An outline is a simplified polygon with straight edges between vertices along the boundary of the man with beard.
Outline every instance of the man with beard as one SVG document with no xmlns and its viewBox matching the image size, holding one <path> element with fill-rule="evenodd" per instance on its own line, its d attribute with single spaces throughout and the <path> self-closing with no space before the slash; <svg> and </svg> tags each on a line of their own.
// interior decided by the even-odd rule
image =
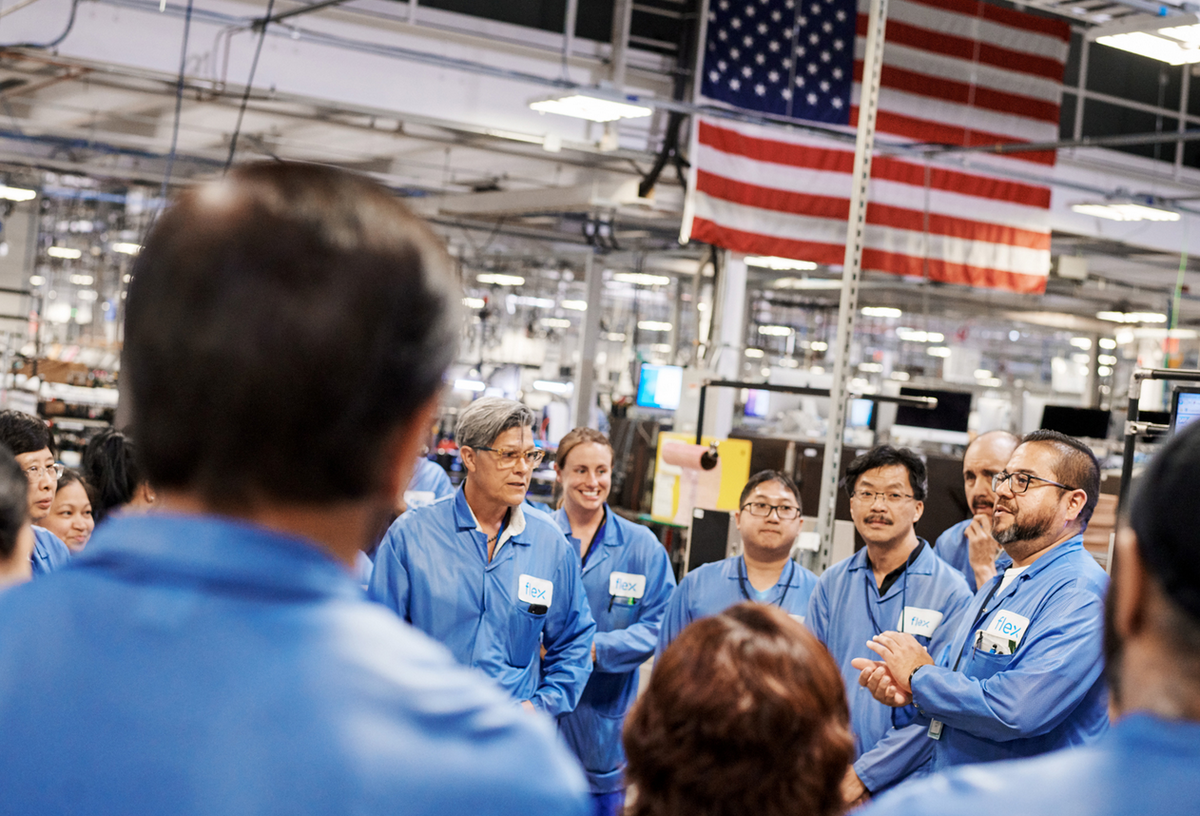
<svg viewBox="0 0 1200 816">
<path fill-rule="evenodd" d="M 964 488 L 968 504 L 973 515 L 943 532 L 936 540 L 934 550 L 941 558 L 963 573 L 971 591 L 975 592 L 993 578 L 1008 559 L 992 535 L 992 516 L 996 495 L 992 488 L 992 478 L 1002 471 L 1019 442 L 1018 437 L 1006 431 L 992 431 L 980 435 L 969 444 L 964 454 L 963 467 Z"/>
<path fill-rule="evenodd" d="M 997 496 L 992 531 L 1013 564 L 979 590 L 950 645 L 938 663 L 910 633 L 884 632 L 868 644 L 881 660 L 856 659 L 853 664 L 862 671 L 859 681 L 880 701 L 895 707 L 913 706 L 916 720 L 926 726 L 927 738 L 914 742 L 913 751 L 933 751 L 934 771 L 953 765 L 1026 757 L 1092 742 L 1107 731 L 1107 691 L 1102 674 L 1102 612 L 1107 576 L 1082 546 L 1082 535 L 1099 496 L 1099 469 L 1095 457 L 1083 443 L 1054 431 L 1040 430 L 1027 435 L 992 484 Z"/>
<path fill-rule="evenodd" d="M 1116 722 L 1110 732 L 1095 745 L 1046 757 L 960 770 L 921 781 L 881 800 L 871 813 L 905 816 L 1020 814 L 1037 816 L 1123 816 L 1127 814 L 1179 814 L 1195 812 L 1200 796 L 1200 619 L 1200 504 L 1185 501 L 1200 480 L 1200 427 L 1197 423 L 1174 438 L 1152 462 L 1140 480 L 1126 526 L 1119 531 L 1116 546 L 1116 569 L 1106 605 L 1105 654 Z"/>
<path fill-rule="evenodd" d="M 918 537 L 913 527 L 923 511 L 928 481 L 924 462 L 911 450 L 881 445 L 852 460 L 842 482 L 850 497 L 851 517 L 866 547 L 824 572 L 811 599 L 806 625 L 824 643 L 839 666 L 846 688 L 857 759 L 846 775 L 841 792 L 848 804 L 885 789 L 921 769 L 910 760 L 927 765 L 928 757 L 914 757 L 908 746 L 924 733 L 918 724 L 896 730 L 898 716 L 878 703 L 858 684 L 859 672 L 851 663 L 855 658 L 870 655 L 864 644 L 871 638 L 893 627 L 910 634 L 934 654 L 946 648 L 973 596 L 957 569 L 936 556 L 925 540 Z"/>
</svg>

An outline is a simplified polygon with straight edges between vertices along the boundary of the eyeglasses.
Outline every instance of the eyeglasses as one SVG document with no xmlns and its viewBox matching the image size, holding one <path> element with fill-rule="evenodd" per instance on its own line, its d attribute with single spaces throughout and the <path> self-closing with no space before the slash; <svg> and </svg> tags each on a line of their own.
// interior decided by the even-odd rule
<svg viewBox="0 0 1200 816">
<path fill-rule="evenodd" d="M 1052 485 L 1068 491 L 1072 491 L 1077 489 L 1061 483 L 1030 474 L 1001 472 L 993 476 L 992 483 L 992 490 L 997 493 L 1005 483 L 1009 482 L 1011 492 L 1015 495 L 1021 495 L 1026 493 L 1030 486 L 1032 481 L 1036 481 Z"/>
<path fill-rule="evenodd" d="M 64 465 L 56 463 L 48 467 L 44 467 L 40 465 L 33 465 L 25 469 L 24 472 L 28 480 L 33 481 L 38 481 L 44 476 L 50 475 L 54 480 L 61 479 L 65 471 Z"/>
<path fill-rule="evenodd" d="M 870 505 L 874 504 L 876 498 L 880 498 L 887 504 L 898 504 L 904 500 L 914 498 L 913 494 L 904 494 L 893 492 L 879 492 L 855 490 L 850 493 L 850 499 L 865 504 Z"/>
<path fill-rule="evenodd" d="M 531 467 L 535 466 L 544 459 L 545 451 L 538 449 L 523 451 L 504 449 L 496 449 L 480 446 L 473 449 L 497 454 L 501 468 L 510 469 L 514 467 L 521 458 Z"/>
<path fill-rule="evenodd" d="M 752 516 L 759 517 L 769 517 L 773 510 L 781 521 L 787 521 L 794 520 L 801 515 L 801 511 L 799 507 L 788 505 L 771 505 L 761 502 L 750 502 L 741 508 L 748 511 Z"/>
</svg>

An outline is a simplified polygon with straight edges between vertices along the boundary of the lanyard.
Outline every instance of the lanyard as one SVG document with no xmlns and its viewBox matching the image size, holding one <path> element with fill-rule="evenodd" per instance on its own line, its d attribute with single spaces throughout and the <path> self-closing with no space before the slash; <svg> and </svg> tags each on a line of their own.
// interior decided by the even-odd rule
<svg viewBox="0 0 1200 816">
<path fill-rule="evenodd" d="M 602 539 L 607 523 L 607 512 L 593 535 L 587 549 L 582 556 L 581 567 L 586 567 L 587 564 L 595 548 L 596 542 Z"/>
<path fill-rule="evenodd" d="M 867 613 L 876 635 L 883 634 L 884 629 L 875 618 L 870 597 L 871 591 L 874 586 L 874 577 L 872 572 L 869 568 L 865 573 L 867 588 L 865 599 Z M 905 632 L 905 609 L 907 605 L 907 582 L 908 572 L 907 565 L 904 574 L 902 589 L 902 598 L 900 622 L 900 632 Z"/>
<path fill-rule="evenodd" d="M 787 581 L 781 594 L 777 601 L 772 602 L 783 610 L 784 602 L 791 587 L 792 582 L 795 576 L 796 566 L 796 561 L 790 560 L 791 568 L 789 572 Z M 738 577 L 740 589 L 742 594 L 746 600 L 753 600 L 750 595 L 746 587 L 745 565 L 744 556 L 738 558 Z"/>
</svg>

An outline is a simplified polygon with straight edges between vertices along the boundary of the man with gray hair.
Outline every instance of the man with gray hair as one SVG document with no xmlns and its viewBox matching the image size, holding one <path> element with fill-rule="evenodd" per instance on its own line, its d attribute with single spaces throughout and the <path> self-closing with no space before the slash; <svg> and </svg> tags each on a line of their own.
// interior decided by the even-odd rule
<svg viewBox="0 0 1200 816">
<path fill-rule="evenodd" d="M 544 454 L 532 444 L 533 412 L 521 403 L 501 398 L 480 398 L 460 414 L 456 436 L 467 478 L 458 493 L 401 515 L 391 527 L 377 550 L 368 595 L 397 612 L 402 618 L 446 645 L 461 663 L 483 670 L 529 710 L 541 710 L 555 717 L 574 710 L 592 669 L 591 646 L 596 627 L 584 592 L 578 556 L 551 517 L 523 505 L 532 472 Z"/>
</svg>

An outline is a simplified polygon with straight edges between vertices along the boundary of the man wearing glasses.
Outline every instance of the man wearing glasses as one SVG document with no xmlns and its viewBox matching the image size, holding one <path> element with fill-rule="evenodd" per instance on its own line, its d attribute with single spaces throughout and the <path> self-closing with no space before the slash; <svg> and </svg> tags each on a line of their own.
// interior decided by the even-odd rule
<svg viewBox="0 0 1200 816">
<path fill-rule="evenodd" d="M 949 647 L 937 660 L 910 634 L 889 631 L 876 636 L 870 645 L 880 660 L 855 659 L 861 682 L 878 700 L 892 707 L 905 707 L 923 727 L 923 736 L 913 742 L 913 751 L 933 754 L 934 770 L 956 765 L 1024 757 L 1093 742 L 1109 728 L 1102 652 L 1103 606 L 1108 577 L 1082 545 L 1082 535 L 1099 496 L 1099 467 L 1093 454 L 1083 443 L 1054 431 L 1040 430 L 1025 436 L 1003 471 L 994 477 L 996 500 L 992 531 L 1013 564 L 980 588 Z"/>
<path fill-rule="evenodd" d="M 527 709 L 544 711 L 554 718 L 575 709 L 592 669 L 591 649 L 595 626 L 583 587 L 579 558 L 552 518 L 523 504 L 534 469 L 544 453 L 534 447 L 531 429 L 535 417 L 529 408 L 512 400 L 485 397 L 475 401 L 459 417 L 455 435 L 467 475 L 463 488 L 453 495 L 405 513 L 395 521 L 377 550 L 368 595 L 396 612 L 405 620 L 446 645 L 458 661 L 487 673 Z"/>
<path fill-rule="evenodd" d="M 799 491 L 790 477 L 777 471 L 765 470 L 753 475 L 743 489 L 735 519 L 743 546 L 743 554 L 706 564 L 688 573 L 673 594 L 660 629 L 656 658 L 690 622 L 700 618 L 718 614 L 737 603 L 749 601 L 776 605 L 803 623 L 811 594 L 817 583 L 816 575 L 790 558 L 802 525 Z"/>
<path fill-rule="evenodd" d="M 56 491 L 57 482 L 63 471 L 63 466 L 55 462 L 52 437 L 49 428 L 40 419 L 16 410 L 0 410 L 0 442 L 10 450 L 28 480 L 29 500 L 29 517 L 34 526 L 35 545 L 32 560 L 32 570 L 35 577 L 49 573 L 66 564 L 70 557 L 70 551 L 56 535 L 36 524 L 48 516 Z"/>
<path fill-rule="evenodd" d="M 961 574 L 935 554 L 926 541 L 918 537 L 913 527 L 923 511 L 927 488 L 926 464 L 911 450 L 881 445 L 852 460 L 841 483 L 849 494 L 852 520 L 866 547 L 824 572 L 810 602 L 807 625 L 826 646 L 838 664 L 845 681 L 857 758 L 845 777 L 842 793 L 848 805 L 881 791 L 922 769 L 929 758 L 914 755 L 909 746 L 913 735 L 895 727 L 903 723 L 858 684 L 859 672 L 852 664 L 853 659 L 870 655 L 865 642 L 887 630 L 906 632 L 935 655 L 947 645 L 973 596 Z M 910 732 L 921 726 L 909 725 Z"/>
</svg>

